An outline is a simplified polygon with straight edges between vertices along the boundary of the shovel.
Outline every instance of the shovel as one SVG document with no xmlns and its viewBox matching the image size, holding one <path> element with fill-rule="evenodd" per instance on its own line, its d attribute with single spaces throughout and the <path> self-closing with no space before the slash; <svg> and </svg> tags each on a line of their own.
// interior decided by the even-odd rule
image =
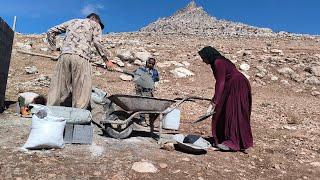
<svg viewBox="0 0 320 180">
<path fill-rule="evenodd" d="M 192 123 L 193 124 L 195 124 L 203 121 L 212 116 L 215 112 L 211 112 L 211 113 L 200 116 L 197 120 Z"/>
</svg>

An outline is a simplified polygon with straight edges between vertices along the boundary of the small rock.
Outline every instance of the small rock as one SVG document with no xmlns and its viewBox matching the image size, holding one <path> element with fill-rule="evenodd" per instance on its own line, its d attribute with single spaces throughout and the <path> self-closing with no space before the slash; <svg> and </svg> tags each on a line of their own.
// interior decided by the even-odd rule
<svg viewBox="0 0 320 180">
<path fill-rule="evenodd" d="M 316 76 L 320 77 L 320 66 L 313 66 L 315 67 L 311 67 L 311 73 Z"/>
<path fill-rule="evenodd" d="M 103 74 L 99 71 L 97 71 L 93 74 L 96 76 L 101 76 Z"/>
<path fill-rule="evenodd" d="M 173 70 L 170 71 L 173 75 L 179 78 L 185 78 L 190 76 L 194 76 L 195 74 L 189 70 L 185 68 L 181 67 L 180 67 L 178 68 L 177 68 Z"/>
<path fill-rule="evenodd" d="M 176 170 L 171 173 L 174 174 L 175 174 L 180 172 L 182 170 Z"/>
<path fill-rule="evenodd" d="M 49 179 L 50 178 L 52 178 L 56 177 L 56 174 L 48 174 Z"/>
<path fill-rule="evenodd" d="M 313 162 L 309 164 L 313 166 L 316 167 L 320 167 L 320 162 Z"/>
<path fill-rule="evenodd" d="M 318 97 L 316 96 L 320 96 L 320 92 L 318 91 L 312 91 L 311 94 L 312 95 Z"/>
<path fill-rule="evenodd" d="M 312 76 L 308 78 L 304 81 L 305 84 L 314 85 L 320 85 L 320 81 L 317 77 L 313 76 Z"/>
<path fill-rule="evenodd" d="M 102 175 L 101 172 L 97 171 L 94 171 L 93 175 L 96 176 L 101 176 Z"/>
<path fill-rule="evenodd" d="M 186 61 L 183 61 L 182 63 L 185 67 L 189 67 L 190 65 L 190 63 Z"/>
<path fill-rule="evenodd" d="M 48 48 L 40 48 L 41 51 L 47 52 L 48 50 Z"/>
<path fill-rule="evenodd" d="M 117 63 L 116 64 L 120 67 L 124 67 L 126 65 L 120 60 L 115 62 Z"/>
<path fill-rule="evenodd" d="M 283 85 L 290 86 L 290 83 L 286 80 L 282 80 L 280 81 Z"/>
<path fill-rule="evenodd" d="M 279 78 L 275 76 L 272 76 L 271 79 L 271 81 L 278 81 Z"/>
<path fill-rule="evenodd" d="M 174 144 L 170 142 L 168 143 L 163 144 L 163 146 L 161 148 L 168 151 L 174 151 L 175 150 L 174 145 Z"/>
<path fill-rule="evenodd" d="M 30 67 L 25 67 L 25 70 L 27 74 L 34 74 L 38 73 L 38 69 L 34 66 Z"/>
<path fill-rule="evenodd" d="M 282 56 L 284 55 L 283 51 L 278 49 L 274 49 L 270 50 L 271 53 L 276 54 Z"/>
<path fill-rule="evenodd" d="M 248 56 L 252 55 L 252 51 L 248 50 L 239 50 L 241 51 L 237 51 L 236 54 L 238 54 L 242 56 Z"/>
<path fill-rule="evenodd" d="M 158 170 L 152 163 L 148 162 L 135 162 L 132 167 L 133 170 L 137 172 L 144 173 L 156 173 Z"/>
<path fill-rule="evenodd" d="M 181 160 L 188 162 L 191 160 L 188 158 L 184 158 Z"/>
<path fill-rule="evenodd" d="M 297 128 L 293 126 L 288 126 L 287 125 L 283 126 L 284 129 L 291 130 L 296 130 Z"/>
<path fill-rule="evenodd" d="M 120 74 L 120 79 L 124 81 L 132 81 L 133 77 L 129 75 L 123 74 L 121 76 Z"/>
<path fill-rule="evenodd" d="M 159 164 L 160 168 L 164 169 L 167 168 L 168 165 L 165 163 L 161 163 Z"/>
<path fill-rule="evenodd" d="M 283 67 L 285 68 L 278 69 L 278 72 L 283 75 L 287 77 L 292 77 L 290 76 L 296 73 L 289 67 Z"/>
<path fill-rule="evenodd" d="M 274 166 L 273 167 L 278 170 L 280 169 L 280 166 L 278 164 L 274 164 Z"/>
<path fill-rule="evenodd" d="M 243 63 L 240 65 L 240 69 L 243 71 L 248 71 L 250 69 L 250 65 L 246 63 Z"/>
<path fill-rule="evenodd" d="M 141 60 L 135 60 L 133 64 L 136 65 L 141 66 L 143 64 Z"/>
</svg>

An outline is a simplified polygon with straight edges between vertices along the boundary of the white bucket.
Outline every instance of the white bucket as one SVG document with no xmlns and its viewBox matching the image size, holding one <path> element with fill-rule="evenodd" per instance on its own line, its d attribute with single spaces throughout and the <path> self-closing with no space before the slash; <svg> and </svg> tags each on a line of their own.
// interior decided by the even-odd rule
<svg viewBox="0 0 320 180">
<path fill-rule="evenodd" d="M 163 123 L 163 128 L 165 129 L 178 130 L 180 125 L 180 114 L 181 114 L 179 109 L 175 109 L 169 113 L 168 114 L 164 116 Z"/>
</svg>

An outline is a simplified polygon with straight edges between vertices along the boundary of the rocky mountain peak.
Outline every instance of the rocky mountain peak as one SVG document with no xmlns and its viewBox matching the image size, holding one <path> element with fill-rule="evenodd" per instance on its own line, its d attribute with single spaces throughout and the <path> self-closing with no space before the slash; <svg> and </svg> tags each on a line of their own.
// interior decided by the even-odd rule
<svg viewBox="0 0 320 180">
<path fill-rule="evenodd" d="M 193 35 L 202 36 L 212 36 L 221 35 L 236 36 L 240 35 L 247 36 L 245 35 L 264 36 L 275 36 L 271 29 L 265 28 L 259 28 L 240 23 L 223 20 L 219 20 L 216 18 L 208 14 L 201 6 L 197 6 L 196 1 L 191 1 L 188 5 L 175 13 L 171 17 L 162 18 L 156 21 L 141 29 L 140 28 L 140 32 L 154 33 L 159 34 L 176 34 L 176 33 Z"/>
<path fill-rule="evenodd" d="M 186 7 L 181 10 L 182 11 L 186 12 L 187 11 L 191 11 L 197 9 L 198 7 L 195 1 L 191 1 Z"/>
</svg>

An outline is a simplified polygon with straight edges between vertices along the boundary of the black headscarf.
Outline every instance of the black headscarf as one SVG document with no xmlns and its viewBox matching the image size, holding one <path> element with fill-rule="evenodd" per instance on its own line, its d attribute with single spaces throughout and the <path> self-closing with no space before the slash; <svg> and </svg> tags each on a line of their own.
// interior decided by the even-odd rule
<svg viewBox="0 0 320 180">
<path fill-rule="evenodd" d="M 215 60 L 218 59 L 222 59 L 230 62 L 231 64 L 231 62 L 222 55 L 219 52 L 219 51 L 214 48 L 210 46 L 207 46 L 205 47 L 198 52 L 199 55 L 203 58 L 204 58 L 209 61 L 209 65 L 210 64 L 213 71 L 215 71 Z"/>
</svg>

